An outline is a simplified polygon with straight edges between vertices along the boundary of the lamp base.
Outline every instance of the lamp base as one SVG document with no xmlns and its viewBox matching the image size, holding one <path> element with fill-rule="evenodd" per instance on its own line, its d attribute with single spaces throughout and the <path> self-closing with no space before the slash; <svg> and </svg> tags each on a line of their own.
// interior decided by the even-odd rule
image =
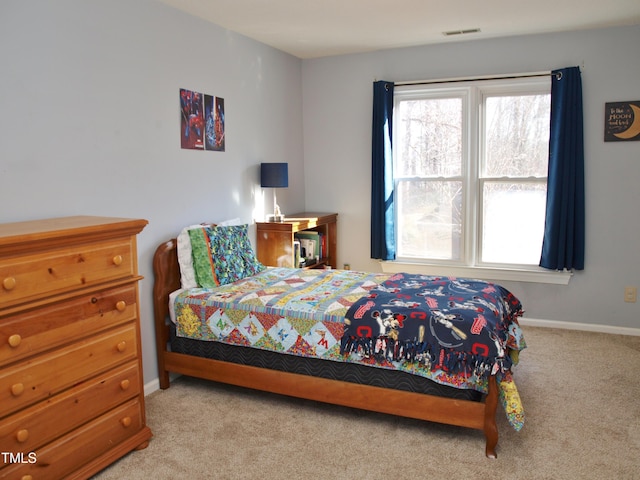
<svg viewBox="0 0 640 480">
<path fill-rule="evenodd" d="M 267 215 L 266 220 L 269 223 L 283 223 L 285 218 L 286 217 L 282 214 L 271 214 Z"/>
</svg>

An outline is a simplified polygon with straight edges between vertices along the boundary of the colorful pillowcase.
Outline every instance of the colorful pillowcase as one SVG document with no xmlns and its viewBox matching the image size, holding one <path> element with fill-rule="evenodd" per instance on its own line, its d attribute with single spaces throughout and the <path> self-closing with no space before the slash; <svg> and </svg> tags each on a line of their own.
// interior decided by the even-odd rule
<svg viewBox="0 0 640 480">
<path fill-rule="evenodd" d="M 196 275 L 193 263 L 193 256 L 189 230 L 200 229 L 204 226 L 208 226 L 205 224 L 199 224 L 197 225 L 193 225 L 183 228 L 177 238 L 177 254 L 180 271 L 181 287 L 184 289 L 194 288 L 198 286 Z"/>
<path fill-rule="evenodd" d="M 202 226 L 188 230 L 191 246 L 193 265 L 197 286 L 205 288 L 212 288 L 218 286 L 219 282 L 215 274 L 215 267 L 212 256 L 209 233 L 212 227 L 210 226 Z"/>
<path fill-rule="evenodd" d="M 188 226 L 182 229 L 180 233 L 177 237 L 177 254 L 180 271 L 181 285 L 183 289 L 195 288 L 199 286 L 196 276 L 194 265 L 194 259 L 189 231 L 195 229 L 200 230 L 204 227 L 208 227 L 212 225 L 208 223 L 201 223 Z M 240 218 L 233 218 L 216 223 L 215 225 L 225 226 L 230 225 L 242 225 Z M 208 254 L 208 246 L 206 252 L 202 248 L 202 242 L 204 238 L 201 231 L 196 241 L 197 244 L 200 245 L 200 253 L 197 255 L 199 259 L 203 259 L 203 253 Z"/>
<path fill-rule="evenodd" d="M 218 225 L 190 227 L 187 231 L 190 242 L 195 281 L 199 287 L 210 288 L 220 285 L 224 285 L 258 273 L 266 268 L 257 260 L 248 235 L 248 225 Z"/>
<path fill-rule="evenodd" d="M 209 229 L 209 238 L 211 255 L 214 268 L 214 275 L 220 285 L 225 285 L 258 273 L 266 268 L 259 262 L 256 257 L 248 235 L 248 225 L 244 225 L 222 226 L 214 226 Z"/>
</svg>

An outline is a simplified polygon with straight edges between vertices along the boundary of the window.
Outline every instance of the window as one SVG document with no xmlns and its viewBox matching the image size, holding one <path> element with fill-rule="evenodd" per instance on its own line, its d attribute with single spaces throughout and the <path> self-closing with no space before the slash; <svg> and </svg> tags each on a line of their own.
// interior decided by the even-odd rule
<svg viewBox="0 0 640 480">
<path fill-rule="evenodd" d="M 541 251 L 545 212 L 550 112 L 550 77 L 502 80 L 489 80 L 457 84 L 396 87 L 394 102 L 394 178 L 396 197 L 397 259 L 473 267 L 500 267 L 528 269 L 538 265 Z"/>
</svg>

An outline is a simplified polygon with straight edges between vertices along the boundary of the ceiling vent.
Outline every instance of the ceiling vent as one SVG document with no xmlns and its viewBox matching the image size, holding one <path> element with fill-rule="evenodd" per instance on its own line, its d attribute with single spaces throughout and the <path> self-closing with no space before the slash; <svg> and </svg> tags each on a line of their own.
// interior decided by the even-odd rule
<svg viewBox="0 0 640 480">
<path fill-rule="evenodd" d="M 472 29 L 456 30 L 451 31 L 443 32 L 443 35 L 448 36 L 462 35 L 475 33 L 479 33 L 481 29 L 477 28 Z"/>
</svg>

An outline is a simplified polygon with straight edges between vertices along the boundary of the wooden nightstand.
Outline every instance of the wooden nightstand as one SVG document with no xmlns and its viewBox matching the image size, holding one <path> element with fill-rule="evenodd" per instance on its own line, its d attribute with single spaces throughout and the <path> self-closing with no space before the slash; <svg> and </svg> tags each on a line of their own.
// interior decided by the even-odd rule
<svg viewBox="0 0 640 480">
<path fill-rule="evenodd" d="M 307 264 L 305 268 L 321 268 L 328 267 L 337 268 L 337 213 L 302 212 L 286 216 L 285 221 L 280 223 L 257 222 L 257 259 L 266 266 L 289 267 L 297 267 L 295 260 L 294 243 L 298 235 L 307 232 L 315 232 L 319 234 L 323 246 L 321 257 L 317 260 Z"/>
</svg>

